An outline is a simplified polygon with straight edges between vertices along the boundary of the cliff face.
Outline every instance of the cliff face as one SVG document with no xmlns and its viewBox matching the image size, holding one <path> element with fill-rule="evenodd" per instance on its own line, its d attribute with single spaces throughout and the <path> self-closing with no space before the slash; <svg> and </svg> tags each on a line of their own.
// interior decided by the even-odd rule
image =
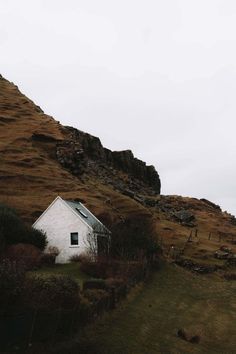
<svg viewBox="0 0 236 354">
<path fill-rule="evenodd" d="M 138 192 L 150 193 L 153 194 L 160 194 L 160 179 L 158 174 L 153 166 L 147 166 L 146 163 L 134 157 L 132 151 L 128 150 L 124 151 L 112 151 L 103 147 L 99 138 L 93 136 L 71 127 L 65 127 L 66 130 L 70 132 L 69 139 L 57 143 L 57 150 L 56 155 L 58 160 L 62 166 L 70 170 L 74 175 L 81 176 L 87 173 L 99 173 L 99 177 L 102 179 L 107 180 L 107 171 L 111 172 L 115 170 L 118 170 L 128 175 L 128 185 L 125 187 Z M 112 177 L 110 183 L 114 182 L 114 186 L 121 190 L 122 181 L 121 178 L 118 184 Z M 124 190 L 125 186 L 122 187 Z"/>
</svg>

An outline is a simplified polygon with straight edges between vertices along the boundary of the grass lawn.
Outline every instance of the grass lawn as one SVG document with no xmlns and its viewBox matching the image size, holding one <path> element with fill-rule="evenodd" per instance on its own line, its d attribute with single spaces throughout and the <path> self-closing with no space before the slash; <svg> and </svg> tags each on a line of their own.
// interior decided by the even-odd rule
<svg viewBox="0 0 236 354">
<path fill-rule="evenodd" d="M 80 265 L 77 261 L 73 263 L 63 264 L 56 264 L 50 267 L 43 267 L 37 270 L 29 272 L 29 274 L 42 276 L 45 277 L 51 275 L 67 275 L 72 277 L 82 286 L 84 280 L 85 280 L 89 279 L 88 275 L 87 275 L 80 270 Z"/>
<path fill-rule="evenodd" d="M 153 279 L 138 292 L 134 290 L 129 299 L 118 309 L 107 314 L 96 323 L 87 328 L 75 341 L 71 342 L 69 347 L 55 351 L 58 353 L 103 354 L 185 354 L 189 353 L 214 354 L 231 354 L 236 353 L 236 282 L 227 282 L 214 275 L 206 277 L 194 275 L 183 269 L 167 264 L 163 269 L 153 275 Z M 177 337 L 176 333 L 179 328 L 184 328 L 187 332 L 201 337 L 200 344 L 192 344 Z"/>
</svg>

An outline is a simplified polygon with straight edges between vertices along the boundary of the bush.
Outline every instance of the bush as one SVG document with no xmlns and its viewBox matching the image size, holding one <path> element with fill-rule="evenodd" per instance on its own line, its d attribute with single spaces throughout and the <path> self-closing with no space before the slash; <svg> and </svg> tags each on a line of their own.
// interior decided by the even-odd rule
<svg viewBox="0 0 236 354">
<path fill-rule="evenodd" d="M 97 278 L 106 278 L 109 270 L 109 267 L 108 262 L 103 262 L 97 261 L 95 262 L 89 261 L 85 262 L 83 262 L 80 267 L 81 271 L 87 274 L 92 277 Z"/>
<path fill-rule="evenodd" d="M 55 265 L 55 262 L 56 256 L 52 254 L 47 253 L 43 253 L 41 256 L 41 265 L 48 266 L 50 267 L 51 266 Z"/>
<path fill-rule="evenodd" d="M 69 262 L 76 263 L 78 262 L 79 264 L 81 261 L 80 255 L 78 254 L 74 254 L 76 255 L 72 255 L 69 260 L 71 261 Z"/>
<path fill-rule="evenodd" d="M 5 246 L 14 244 L 23 243 L 31 244 L 37 247 L 42 250 L 46 247 L 47 242 L 46 239 L 46 235 L 40 231 L 32 228 L 33 227 L 26 226 L 13 209 L 3 205 L 0 205 L 0 247 L 2 248 L 2 252 Z M 0 251 L 1 253 L 1 248 Z"/>
<path fill-rule="evenodd" d="M 91 256 L 89 254 L 85 253 L 80 253 L 82 254 L 75 254 L 70 257 L 70 262 L 76 262 L 85 263 L 91 261 Z"/>
<path fill-rule="evenodd" d="M 84 281 L 83 284 L 83 290 L 92 289 L 100 289 L 105 290 L 107 287 L 106 282 L 104 280 L 100 279 L 95 279 L 93 280 Z"/>
<path fill-rule="evenodd" d="M 77 327 L 82 326 L 87 323 L 92 319 L 93 315 L 93 305 L 91 301 L 89 301 L 89 299 L 83 296 L 81 296 L 80 299 L 80 305 L 78 309 L 78 313 L 77 324 L 76 322 Z"/>
<path fill-rule="evenodd" d="M 55 264 L 56 257 L 57 257 L 59 253 L 60 253 L 58 248 L 56 247 L 51 246 L 45 251 L 46 252 L 42 254 L 41 259 L 41 265 L 52 266 Z"/>
<path fill-rule="evenodd" d="M 160 252 L 160 248 L 158 242 L 157 236 L 155 230 L 155 224 L 153 219 L 145 217 L 141 218 L 140 217 L 132 216 L 114 225 L 112 229 L 111 245 L 110 250 L 111 255 L 115 258 L 121 259 L 132 260 L 136 260 L 147 259 L 151 261 L 154 255 Z"/>
<path fill-rule="evenodd" d="M 125 283 L 124 279 L 120 278 L 109 278 L 105 280 L 106 287 L 109 289 L 114 288 L 116 288 L 126 285 L 126 281 Z"/>
<path fill-rule="evenodd" d="M 22 262 L 27 270 L 33 269 L 38 267 L 40 265 L 41 255 L 41 251 L 36 247 L 32 245 L 28 244 L 23 244 L 19 243 L 21 244 L 12 245 L 8 247 L 5 253 L 5 257 L 11 261 Z"/>
<path fill-rule="evenodd" d="M 24 289 L 25 274 L 25 270 L 23 266 L 19 262 L 13 261 L 13 262 L 7 259 L 1 261 L 0 266 L 0 298 L 1 308 L 4 309 L 8 308 L 13 308 L 15 304 L 19 303 Z"/>
<path fill-rule="evenodd" d="M 74 308 L 79 304 L 80 297 L 79 296 L 79 286 L 76 281 L 67 276 L 49 276 L 45 278 L 35 276 L 28 279 L 26 283 L 25 293 L 25 297 L 27 302 L 31 308 L 36 308 L 48 310 L 53 310 L 61 308 L 65 309 L 69 309 Z"/>
<path fill-rule="evenodd" d="M 28 243 L 33 245 L 41 250 L 44 250 L 47 244 L 47 240 L 46 235 L 45 233 L 32 227 L 27 227 L 25 230 L 24 237 L 22 234 L 22 241 L 21 241 L 22 243 L 24 238 L 25 243 Z"/>
<path fill-rule="evenodd" d="M 107 291 L 100 289 L 88 289 L 83 292 L 83 296 L 87 298 L 88 300 L 94 304 L 95 304 L 101 301 L 101 300 L 109 298 L 109 293 Z"/>
</svg>

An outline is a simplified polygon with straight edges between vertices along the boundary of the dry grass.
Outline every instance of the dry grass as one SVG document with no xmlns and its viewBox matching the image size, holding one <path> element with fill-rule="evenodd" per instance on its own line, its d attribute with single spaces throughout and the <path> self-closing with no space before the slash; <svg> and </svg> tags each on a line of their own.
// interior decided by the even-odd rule
<svg viewBox="0 0 236 354">
<path fill-rule="evenodd" d="M 26 221 L 32 223 L 58 194 L 67 199 L 79 198 L 84 200 L 89 208 L 98 216 L 108 213 L 112 221 L 123 218 L 127 215 L 133 215 L 141 217 L 148 217 L 152 215 L 156 221 L 157 231 L 166 250 L 172 244 L 179 248 L 183 247 L 190 232 L 190 229 L 170 220 L 167 215 L 158 209 L 145 207 L 139 203 L 115 190 L 112 186 L 102 183 L 99 177 L 88 175 L 80 179 L 72 175 L 60 166 L 55 157 L 55 142 L 43 142 L 32 140 L 33 133 L 46 134 L 57 140 L 68 139 L 68 132 L 53 118 L 42 113 L 35 104 L 22 94 L 16 86 L 4 79 L 0 79 L 0 202 L 5 203 L 15 208 Z M 186 256 L 194 258 L 207 260 L 206 255 L 210 256 L 223 242 L 236 250 L 230 242 L 230 235 L 236 235 L 236 226 L 231 225 L 228 217 L 222 213 L 212 210 L 196 199 L 173 196 L 166 201 L 175 207 L 182 207 L 194 212 L 196 216 L 200 239 L 198 243 L 189 244 L 186 249 Z M 222 237 L 221 243 L 217 241 L 219 232 L 223 233 L 227 236 Z M 117 171 L 124 181 L 128 178 L 125 173 Z M 213 233 L 212 240 L 208 240 L 209 231 Z M 202 249 L 208 253 L 198 252 Z M 153 197 L 154 200 L 160 197 Z"/>
<path fill-rule="evenodd" d="M 215 277 L 204 277 L 194 276 L 179 268 L 171 266 L 165 266 L 153 276 L 153 280 L 132 297 L 117 310 L 104 316 L 101 320 L 92 325 L 69 342 L 63 345 L 57 346 L 49 352 L 55 353 L 106 354 L 180 354 L 185 353 L 200 354 L 231 354 L 235 353 L 236 332 L 235 299 L 236 284 L 232 282 L 227 282 Z M 189 336 L 200 335 L 200 344 L 192 344 L 177 337 L 177 330 L 183 327 Z"/>
</svg>

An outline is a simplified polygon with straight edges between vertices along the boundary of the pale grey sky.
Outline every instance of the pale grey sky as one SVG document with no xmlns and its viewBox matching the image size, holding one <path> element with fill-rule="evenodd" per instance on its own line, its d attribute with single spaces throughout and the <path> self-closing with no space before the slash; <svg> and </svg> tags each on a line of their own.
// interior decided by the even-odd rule
<svg viewBox="0 0 236 354">
<path fill-rule="evenodd" d="M 100 137 L 103 144 L 112 150 L 131 149 L 137 157 L 156 167 L 162 180 L 162 193 L 207 198 L 221 205 L 223 209 L 236 214 L 236 171 L 235 167 L 236 143 L 235 135 L 236 121 L 236 1 L 229 0 L 79 0 L 0 0 L 0 73 L 18 85 L 23 92 L 64 125 L 71 125 Z"/>
</svg>

